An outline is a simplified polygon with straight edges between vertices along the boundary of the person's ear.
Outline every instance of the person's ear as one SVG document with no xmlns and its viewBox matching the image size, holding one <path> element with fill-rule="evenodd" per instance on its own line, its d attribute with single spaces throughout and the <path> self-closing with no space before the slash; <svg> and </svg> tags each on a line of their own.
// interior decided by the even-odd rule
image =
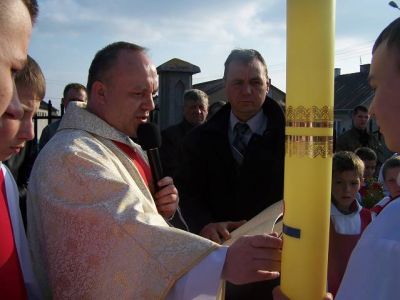
<svg viewBox="0 0 400 300">
<path fill-rule="evenodd" d="M 106 91 L 106 85 L 99 81 L 95 81 L 92 85 L 91 92 L 91 98 L 93 98 L 97 101 L 96 102 L 105 104 L 107 102 Z"/>
<path fill-rule="evenodd" d="M 266 92 L 268 95 L 268 93 L 270 89 L 271 84 L 271 80 L 268 76 L 266 80 L 267 88 Z"/>
</svg>

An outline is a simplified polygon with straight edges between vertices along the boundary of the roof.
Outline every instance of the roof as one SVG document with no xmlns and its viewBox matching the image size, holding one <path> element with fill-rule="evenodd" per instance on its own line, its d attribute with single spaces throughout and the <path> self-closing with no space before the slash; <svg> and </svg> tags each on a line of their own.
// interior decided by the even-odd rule
<svg viewBox="0 0 400 300">
<path fill-rule="evenodd" d="M 351 110 L 355 107 L 359 105 L 363 105 L 369 107 L 374 95 L 374 93 L 368 83 L 368 73 L 369 67 L 364 72 L 363 70 L 360 72 L 340 75 L 335 78 L 335 83 L 334 106 L 335 110 Z"/>
<path fill-rule="evenodd" d="M 214 93 L 222 89 L 224 89 L 224 84 L 223 79 L 215 79 L 217 80 L 213 80 L 200 83 L 196 84 L 193 85 L 193 89 L 194 88 L 201 90 L 207 94 L 209 95 Z"/>
<path fill-rule="evenodd" d="M 167 72 L 183 72 L 188 73 L 195 74 L 200 72 L 200 68 L 198 66 L 191 64 L 190 63 L 177 58 L 174 58 L 157 67 L 157 69 L 158 73 Z"/>
<path fill-rule="evenodd" d="M 48 110 L 49 104 L 50 103 L 44 102 L 46 101 L 41 101 L 39 109 Z M 53 113 L 57 113 L 58 111 L 58 109 L 57 109 L 53 107 L 52 106 L 52 111 Z M 51 100 L 48 101 L 51 102 Z"/>
</svg>

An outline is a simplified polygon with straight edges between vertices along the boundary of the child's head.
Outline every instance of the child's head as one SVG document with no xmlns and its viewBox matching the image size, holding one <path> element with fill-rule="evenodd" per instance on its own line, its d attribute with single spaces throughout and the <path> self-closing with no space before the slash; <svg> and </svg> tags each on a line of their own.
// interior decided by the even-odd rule
<svg viewBox="0 0 400 300">
<path fill-rule="evenodd" d="M 351 205 L 355 199 L 357 193 L 360 188 L 363 179 L 364 167 L 363 161 L 358 156 L 352 152 L 346 151 L 336 152 L 333 157 L 332 174 L 332 201 L 339 210 L 343 212 L 350 212 Z"/>
<path fill-rule="evenodd" d="M 393 198 L 400 196 L 400 187 L 397 181 L 400 171 L 400 157 L 397 156 L 389 159 L 385 162 L 382 170 L 383 180 L 384 178 L 384 183 L 389 192 L 389 195 Z"/>
<path fill-rule="evenodd" d="M 45 79 L 39 66 L 32 58 L 28 56 L 28 60 L 26 66 L 21 71 L 16 74 L 15 81 L 16 88 L 24 113 L 22 118 L 20 119 L 6 113 L 1 117 L 2 123 L 0 130 L 1 141 L 0 146 L 0 161 L 5 160 L 17 153 L 24 147 L 26 141 L 34 139 L 33 124 L 32 120 L 45 94 Z"/>
<path fill-rule="evenodd" d="M 375 151 L 370 148 L 366 147 L 361 147 L 355 150 L 355 154 L 364 162 L 364 179 L 369 179 L 374 177 L 376 169 L 377 161 L 377 156 L 375 152 Z"/>
</svg>

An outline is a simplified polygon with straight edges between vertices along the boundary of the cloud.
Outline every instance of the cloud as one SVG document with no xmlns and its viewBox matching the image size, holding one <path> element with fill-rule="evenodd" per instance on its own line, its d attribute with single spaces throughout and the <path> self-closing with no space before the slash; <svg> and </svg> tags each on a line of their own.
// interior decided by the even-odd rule
<svg viewBox="0 0 400 300">
<path fill-rule="evenodd" d="M 120 0 L 100 3 L 87 0 L 80 1 L 68 0 L 60 0 L 56 1 L 46 0 L 41 5 L 41 15 L 38 26 L 38 34 L 55 36 L 62 34 L 66 36 L 81 37 L 88 35 L 95 35 L 106 40 L 136 40 L 145 44 L 166 43 L 164 42 L 180 44 L 186 41 L 217 43 L 233 45 L 237 40 L 268 37 L 275 38 L 284 30 L 284 24 L 276 22 L 268 22 L 264 16 L 268 7 L 260 1 L 252 1 L 244 4 L 240 1 L 204 1 L 198 8 L 188 9 L 186 2 L 178 1 L 155 1 L 155 9 L 150 9 L 144 5 L 142 1 L 124 1 Z M 164 2 L 170 2 L 169 6 Z M 269 1 L 273 3 L 277 1 Z"/>
<path fill-rule="evenodd" d="M 40 16 L 33 36 L 32 47 L 51 80 L 66 81 L 80 79 L 86 72 L 94 53 L 109 43 L 120 40 L 137 43 L 150 48 L 150 54 L 157 65 L 161 64 L 174 57 L 183 59 L 200 66 L 202 70 L 201 77 L 211 79 L 220 77 L 222 73 L 223 63 L 232 48 L 256 48 L 269 58 L 277 54 L 284 56 L 280 49 L 284 48 L 286 25 L 281 0 L 255 0 L 244 2 L 240 0 L 204 0 L 200 2 L 193 0 L 146 1 L 130 0 L 97 1 L 93 0 L 40 0 Z M 50 82 L 49 90 L 53 89 Z"/>
<path fill-rule="evenodd" d="M 358 68 L 359 64 L 369 63 L 371 58 L 371 51 L 374 40 L 369 40 L 358 37 L 350 36 L 340 36 L 336 37 L 335 44 L 335 65 L 342 68 L 350 70 L 350 69 L 355 70 Z"/>
</svg>

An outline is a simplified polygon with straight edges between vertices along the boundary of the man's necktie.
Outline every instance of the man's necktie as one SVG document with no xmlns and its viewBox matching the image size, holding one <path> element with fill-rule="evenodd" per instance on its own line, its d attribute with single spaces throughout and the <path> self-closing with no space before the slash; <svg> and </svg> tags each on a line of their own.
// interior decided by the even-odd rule
<svg viewBox="0 0 400 300">
<path fill-rule="evenodd" d="M 246 139 L 245 140 L 246 135 L 250 130 L 250 129 L 247 123 L 243 123 L 237 122 L 234 128 L 234 132 L 235 134 L 234 139 L 232 145 L 234 149 L 234 156 L 240 165 L 242 161 L 244 156 L 245 150 L 247 146 Z"/>
<path fill-rule="evenodd" d="M 15 245 L 14 237 L 12 229 L 12 225 L 8 207 L 5 185 L 4 174 L 0 168 L 0 294 L 2 299 L 27 299 L 27 296 L 24 284 L 21 270 L 17 252 Z"/>
</svg>

